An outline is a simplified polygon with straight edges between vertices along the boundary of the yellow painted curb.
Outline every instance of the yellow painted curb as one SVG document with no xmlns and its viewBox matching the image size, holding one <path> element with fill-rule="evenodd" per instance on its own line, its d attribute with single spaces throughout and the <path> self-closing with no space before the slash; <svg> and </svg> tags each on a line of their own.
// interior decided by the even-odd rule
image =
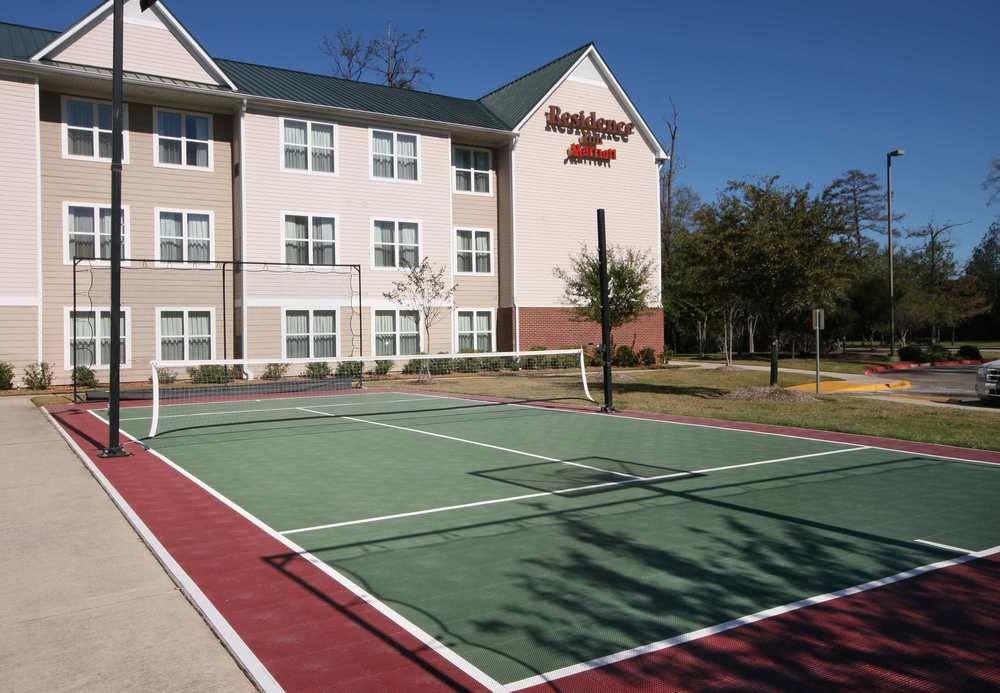
<svg viewBox="0 0 1000 693">
<path fill-rule="evenodd" d="M 880 392 L 889 390 L 908 389 L 913 385 L 907 380 L 899 380 L 885 383 L 861 383 L 846 381 L 821 381 L 820 386 L 820 393 L 825 394 L 858 392 Z M 815 392 L 815 383 L 808 383 L 791 387 L 785 389 L 807 392 Z"/>
</svg>

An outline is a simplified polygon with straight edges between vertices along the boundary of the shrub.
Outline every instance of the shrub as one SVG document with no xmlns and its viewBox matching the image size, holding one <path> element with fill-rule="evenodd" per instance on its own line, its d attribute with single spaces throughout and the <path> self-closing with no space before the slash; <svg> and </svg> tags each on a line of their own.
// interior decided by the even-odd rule
<svg viewBox="0 0 1000 693">
<path fill-rule="evenodd" d="M 337 377 L 358 378 L 361 376 L 363 368 L 363 363 L 360 361 L 342 361 L 337 364 L 335 374 Z"/>
<path fill-rule="evenodd" d="M 952 356 L 950 350 L 939 343 L 935 343 L 928 347 L 927 351 L 930 361 L 938 362 L 951 360 Z"/>
<path fill-rule="evenodd" d="M 233 377 L 235 373 L 225 366 L 217 365 L 204 365 L 192 367 L 188 369 L 188 374 L 191 381 L 196 384 L 220 384 L 229 382 Z"/>
<path fill-rule="evenodd" d="M 306 376 L 313 379 L 323 379 L 331 376 L 332 372 L 329 364 L 325 362 L 313 362 L 306 364 L 305 371 Z"/>
<path fill-rule="evenodd" d="M 176 382 L 178 377 L 176 372 L 171 369 L 160 369 L 158 377 L 161 384 L 172 384 Z"/>
<path fill-rule="evenodd" d="M 974 345 L 961 345 L 957 352 L 959 358 L 971 360 L 982 360 L 982 355 L 978 347 Z"/>
<path fill-rule="evenodd" d="M 627 345 L 621 345 L 615 350 L 613 362 L 615 366 L 624 367 L 632 367 L 638 365 L 639 361 L 638 357 L 632 348 Z"/>
<path fill-rule="evenodd" d="M 589 346 L 584 349 L 585 363 L 587 367 L 599 367 L 603 365 L 600 347 L 594 346 Z"/>
<path fill-rule="evenodd" d="M 97 379 L 93 370 L 86 366 L 77 366 L 74 370 L 72 376 L 73 380 L 78 387 L 92 388 L 97 387 Z"/>
<path fill-rule="evenodd" d="M 53 378 L 53 372 L 51 366 L 48 362 L 33 362 L 26 367 L 24 371 L 23 380 L 25 386 L 32 390 L 44 390 L 50 388 Z"/>
<path fill-rule="evenodd" d="M 669 348 L 665 348 L 664 351 L 659 354 L 659 362 L 663 365 L 668 365 L 672 356 L 672 352 Z"/>
<path fill-rule="evenodd" d="M 656 351 L 650 347 L 645 347 L 639 351 L 638 358 L 642 365 L 649 367 L 656 365 L 657 361 Z"/>
<path fill-rule="evenodd" d="M 278 363 L 267 363 L 260 378 L 266 380 L 279 380 L 286 376 L 288 369 L 288 364 Z"/>
<path fill-rule="evenodd" d="M 13 388 L 15 372 L 13 364 L 9 362 L 0 362 L 0 390 L 8 390 Z"/>
<path fill-rule="evenodd" d="M 392 368 L 393 364 L 392 360 L 375 360 L 375 375 L 385 375 L 389 373 Z"/>
<path fill-rule="evenodd" d="M 925 350 L 921 347 L 916 345 L 908 345 L 899 348 L 898 353 L 900 361 L 922 363 L 929 361 L 929 356 Z"/>
</svg>

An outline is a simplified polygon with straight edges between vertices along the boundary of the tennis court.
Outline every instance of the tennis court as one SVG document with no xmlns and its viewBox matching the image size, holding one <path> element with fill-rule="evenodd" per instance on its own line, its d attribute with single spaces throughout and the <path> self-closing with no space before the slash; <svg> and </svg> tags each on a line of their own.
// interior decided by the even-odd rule
<svg viewBox="0 0 1000 693">
<path fill-rule="evenodd" d="M 163 405 L 157 437 L 143 441 L 157 454 L 282 537 L 292 556 L 307 551 L 331 575 L 367 599 L 486 686 L 518 689 L 676 643 L 751 615 L 755 618 L 793 608 L 802 600 L 887 578 L 900 579 L 914 569 L 993 550 L 1000 542 L 1000 470 L 995 465 L 815 439 L 408 392 L 380 392 Z M 141 440 L 149 429 L 150 408 L 139 406 L 122 409 L 122 429 Z"/>
</svg>

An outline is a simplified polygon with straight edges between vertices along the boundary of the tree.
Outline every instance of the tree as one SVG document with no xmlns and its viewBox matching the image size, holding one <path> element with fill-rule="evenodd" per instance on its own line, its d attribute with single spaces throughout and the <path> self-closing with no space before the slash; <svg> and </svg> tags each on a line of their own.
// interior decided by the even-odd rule
<svg viewBox="0 0 1000 693">
<path fill-rule="evenodd" d="M 666 304 L 666 294 L 672 247 L 671 239 L 673 228 L 673 202 L 674 184 L 677 167 L 675 154 L 678 134 L 678 112 L 674 103 L 670 98 L 672 117 L 664 123 L 669 135 L 669 148 L 666 166 L 662 168 L 660 173 L 661 217 L 661 305 Z M 663 325 L 663 344 L 668 342 L 668 321 L 664 318 Z"/>
<path fill-rule="evenodd" d="M 392 289 L 383 293 L 384 298 L 390 302 L 419 312 L 425 336 L 425 345 L 429 351 L 431 328 L 443 316 L 449 312 L 447 305 L 452 299 L 456 290 L 456 284 L 449 287 L 445 280 L 446 269 L 442 267 L 435 269 L 426 256 L 420 263 L 410 267 L 404 279 L 393 282 Z M 425 375 L 429 377 L 429 360 L 424 359 Z"/>
<path fill-rule="evenodd" d="M 333 60 L 333 71 L 335 76 L 359 82 L 364 76 L 371 76 L 373 80 L 386 85 L 406 89 L 414 89 L 427 79 L 433 79 L 433 74 L 424 66 L 418 49 L 426 37 L 425 29 L 419 29 L 414 33 L 394 31 L 392 24 L 387 24 L 386 37 L 366 39 L 361 35 L 356 35 L 349 30 L 341 30 L 332 38 L 325 36 L 321 44 L 321 51 Z"/>
<path fill-rule="evenodd" d="M 949 232 L 962 224 L 954 223 L 937 224 L 932 221 L 921 228 L 908 232 L 906 237 L 920 239 L 921 243 L 913 255 L 918 273 L 916 280 L 930 302 L 927 311 L 932 341 L 939 341 L 939 326 L 950 321 L 944 292 L 946 284 L 956 276 L 957 266 L 954 256 L 954 245 Z"/>
<path fill-rule="evenodd" d="M 965 268 L 965 274 L 976 282 L 990 304 L 990 311 L 995 321 L 1000 321 L 1000 221 L 995 221 L 990 226 L 980 241 L 975 247 Z"/>
<path fill-rule="evenodd" d="M 992 160 L 989 171 L 982 187 L 988 193 L 987 205 L 991 204 L 998 199 L 1000 199 L 1000 156 Z"/>
<path fill-rule="evenodd" d="M 612 246 L 607 250 L 607 267 L 609 290 L 609 310 L 611 327 L 618 327 L 637 318 L 648 306 L 652 289 L 650 278 L 654 269 L 653 263 L 646 254 L 631 248 Z M 556 267 L 553 271 L 554 275 L 565 283 L 564 296 L 567 302 L 575 308 L 576 316 L 580 321 L 602 322 L 602 311 L 600 289 L 600 264 L 598 254 L 589 252 L 587 245 L 583 245 L 578 255 L 571 256 L 569 270 Z"/>
<path fill-rule="evenodd" d="M 885 196 L 877 175 L 852 169 L 828 185 L 822 195 L 824 202 L 833 206 L 844 217 L 841 221 L 847 231 L 847 236 L 854 257 L 861 257 L 871 252 L 874 244 L 865 234 L 870 233 L 884 233 L 884 224 L 886 219 Z"/>
</svg>

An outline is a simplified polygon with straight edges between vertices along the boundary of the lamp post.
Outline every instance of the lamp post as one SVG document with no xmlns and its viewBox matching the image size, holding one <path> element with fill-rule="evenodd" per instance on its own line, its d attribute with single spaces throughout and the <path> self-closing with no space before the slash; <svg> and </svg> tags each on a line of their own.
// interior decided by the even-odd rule
<svg viewBox="0 0 1000 693">
<path fill-rule="evenodd" d="M 894 290 L 894 259 L 892 221 L 892 186 L 891 167 L 893 158 L 902 156 L 906 153 L 903 149 L 895 149 L 886 153 L 887 187 L 887 230 L 889 265 L 889 287 L 890 309 L 890 358 L 896 354 L 895 343 L 895 320 L 894 311 L 895 307 Z"/>
</svg>

